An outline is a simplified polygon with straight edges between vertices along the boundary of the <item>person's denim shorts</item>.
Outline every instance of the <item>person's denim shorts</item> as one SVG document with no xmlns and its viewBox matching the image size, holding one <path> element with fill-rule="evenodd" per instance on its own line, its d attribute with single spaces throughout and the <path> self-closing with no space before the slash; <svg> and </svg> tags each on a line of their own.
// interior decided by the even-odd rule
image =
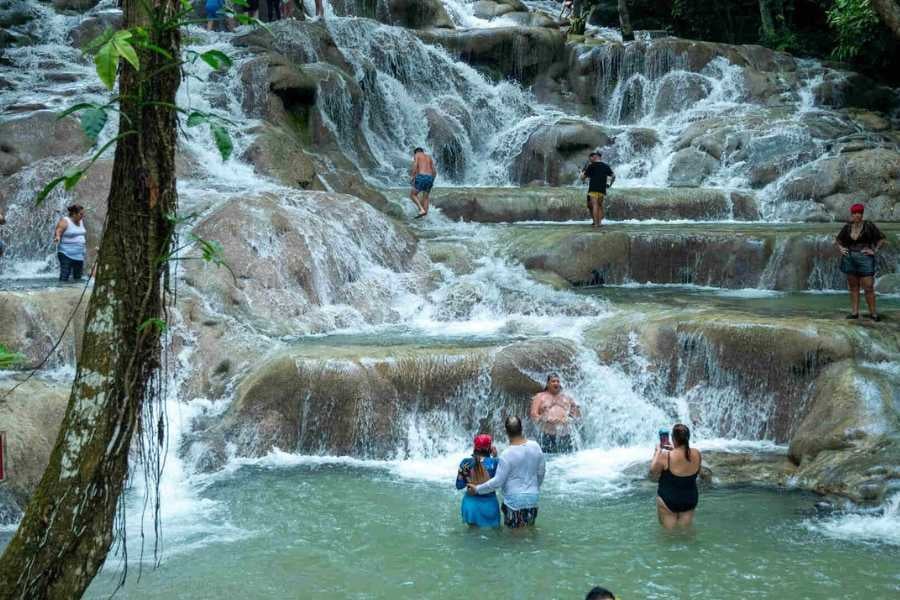
<svg viewBox="0 0 900 600">
<path fill-rule="evenodd" d="M 840 269 L 844 274 L 860 277 L 869 277 L 875 275 L 876 268 L 875 257 L 858 252 L 850 252 L 849 254 L 841 257 L 840 265 Z"/>
<path fill-rule="evenodd" d="M 425 174 L 419 174 L 415 176 L 414 187 L 417 192 L 423 192 L 428 193 L 431 191 L 434 184 L 434 176 Z"/>
</svg>

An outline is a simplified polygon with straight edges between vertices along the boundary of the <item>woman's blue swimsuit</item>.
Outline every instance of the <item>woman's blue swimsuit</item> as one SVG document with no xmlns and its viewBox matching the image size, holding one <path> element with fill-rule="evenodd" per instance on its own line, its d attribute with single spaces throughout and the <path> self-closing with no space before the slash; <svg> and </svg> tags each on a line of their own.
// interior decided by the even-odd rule
<svg viewBox="0 0 900 600">
<path fill-rule="evenodd" d="M 496 494 L 492 492 L 490 494 L 471 496 L 467 494 L 463 496 L 461 507 L 462 520 L 467 524 L 479 527 L 500 527 L 500 512 Z M 470 457 L 461 461 L 456 481 L 456 489 L 465 489 L 468 482 L 471 470 L 475 465 L 475 459 Z M 482 459 L 482 463 L 490 477 L 494 477 L 498 463 L 496 458 L 488 457 Z"/>
</svg>

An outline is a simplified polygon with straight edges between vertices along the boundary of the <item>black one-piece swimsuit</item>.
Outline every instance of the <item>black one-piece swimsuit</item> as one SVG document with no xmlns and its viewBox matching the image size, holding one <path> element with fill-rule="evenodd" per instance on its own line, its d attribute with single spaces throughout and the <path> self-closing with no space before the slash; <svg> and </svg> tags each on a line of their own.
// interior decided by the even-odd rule
<svg viewBox="0 0 900 600">
<path fill-rule="evenodd" d="M 670 511 L 674 513 L 680 513 L 694 510 L 698 504 L 699 496 L 696 480 L 700 472 L 700 467 L 694 474 L 687 476 L 679 476 L 672 473 L 669 469 L 669 458 L 667 454 L 667 468 L 661 474 L 658 485 L 658 495 Z"/>
</svg>

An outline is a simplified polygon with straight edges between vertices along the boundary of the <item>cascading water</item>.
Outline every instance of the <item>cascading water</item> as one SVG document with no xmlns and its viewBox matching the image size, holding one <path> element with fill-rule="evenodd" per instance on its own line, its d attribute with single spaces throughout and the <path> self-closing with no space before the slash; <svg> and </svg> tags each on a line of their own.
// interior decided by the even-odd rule
<svg viewBox="0 0 900 600">
<path fill-rule="evenodd" d="M 585 418 L 577 436 L 578 454 L 552 459 L 547 489 L 558 496 L 620 498 L 641 488 L 626 472 L 646 460 L 659 426 L 676 421 L 692 422 L 701 448 L 785 449 L 773 445 L 774 434 L 765 427 L 777 402 L 761 388 L 753 402 L 744 402 L 749 392 L 716 364 L 713 350 L 688 334 L 679 334 L 684 363 L 708 376 L 701 384 L 677 378 L 671 383 L 633 332 L 621 363 L 600 356 L 588 338 L 592 327 L 614 328 L 629 312 L 587 294 L 557 290 L 533 280 L 524 266 L 508 258 L 498 231 L 477 225 L 454 223 L 436 214 L 418 228 L 419 248 L 406 254 L 401 230 L 373 209 L 354 207 L 359 215 L 343 216 L 320 196 L 284 187 L 260 175 L 241 158 L 262 121 L 243 104 L 246 87 L 237 76 L 220 77 L 197 64 L 197 78 L 184 81 L 178 102 L 197 110 L 220 112 L 237 123 L 234 156 L 223 164 L 204 127 L 188 129 L 179 149 L 189 166 L 178 184 L 182 211 L 199 213 L 194 225 L 215 217 L 224 205 L 260 218 L 242 237 L 254 255 L 279 267 L 266 275 L 272 287 L 259 295 L 205 297 L 195 271 L 180 279 L 181 290 L 202 303 L 202 328 L 218 323 L 247 337 L 261 358 L 323 337 L 352 348 L 352 360 L 323 353 L 323 361 L 367 362 L 370 350 L 359 341 L 367 336 L 385 344 L 459 348 L 474 341 L 495 351 L 513 341 L 560 337 L 575 349 L 564 378 L 567 391 L 581 402 Z M 628 49 L 594 49 L 606 75 L 598 79 L 598 112 L 590 117 L 569 114 L 541 103 L 514 81 L 494 82 L 408 31 L 358 18 L 328 18 L 324 26 L 353 72 L 353 79 L 331 78 L 320 88 L 324 121 L 349 156 L 360 132 L 373 155 L 366 176 L 380 184 L 405 183 L 412 146 L 446 146 L 454 151 L 436 156 L 445 181 L 494 185 L 510 183 L 511 164 L 534 133 L 565 118 L 608 128 L 620 137 L 606 155 L 614 157 L 622 184 L 668 186 L 672 158 L 681 137 L 699 120 L 754 114 L 758 107 L 746 102 L 741 70 L 720 57 L 695 74 L 676 53 Z M 472 417 L 497 411 L 497 398 L 491 395 L 492 374 L 486 363 L 471 382 L 448 393 L 447 407 L 407 411 L 399 416 L 401 435 L 388 459 L 302 456 L 277 448 L 258 459 L 238 455 L 228 446 L 224 469 L 212 474 L 199 474 L 206 448 L 192 442 L 201 423 L 227 412 L 252 364 L 232 372 L 216 399 L 184 393 L 207 347 L 187 318 L 179 318 L 171 333 L 182 349 L 166 403 L 169 420 L 170 451 L 161 488 L 168 557 L 200 547 L 261 537 L 260 524 L 232 523 L 234 507 L 216 495 L 240 470 L 348 466 L 389 479 L 450 483 L 457 463 L 470 444 Z M 9 58 L 21 68 L 14 77 L 40 77 L 49 58 L 84 76 L 82 81 L 26 92 L 39 82 L 22 79 L 12 90 L 0 92 L 4 106 L 39 101 L 56 110 L 75 101 L 103 99 L 88 62 L 64 44 L 66 31 L 78 22 L 37 4 L 45 43 L 13 50 Z M 29 210 L 29 199 L 40 186 L 44 171 L 26 170 L 6 212 L 19 233 L 8 254 L 31 275 L 48 271 L 47 232 L 70 196 L 58 191 L 41 211 Z M 789 110 L 773 139 L 763 137 L 745 146 L 726 140 L 720 163 L 705 183 L 748 188 L 748 164 L 787 139 L 802 153 L 813 142 L 791 126 L 812 109 L 808 94 L 788 101 Z M 307 274 L 282 268 L 287 252 L 275 235 L 284 227 L 261 207 L 270 200 L 293 222 L 304 224 L 299 235 L 309 250 Z M 192 50 L 221 49 L 233 57 L 237 73 L 255 55 L 229 43 L 230 36 L 191 29 Z M 276 48 L 313 63 L 320 58 L 313 38 L 286 35 L 275 25 Z M 361 398 L 357 436 L 373 437 L 380 407 L 375 394 Z M 266 329 L 233 307 L 243 303 L 276 321 L 300 305 L 302 314 L 281 328 Z M 426 255 L 440 244 L 459 247 L 471 265 L 455 270 Z M 156 493 L 137 483 L 130 499 L 129 527 L 140 526 L 142 495 Z M 883 513 L 865 517 L 886 524 L 881 541 L 897 534 L 895 500 Z M 480 26 L 467 2 L 449 11 L 459 24 Z M 631 145 L 640 129 L 656 133 L 660 143 L 649 149 Z M 363 93 L 362 120 L 355 122 L 354 83 Z M 547 375 L 540 368 L 521 368 L 525 376 L 541 384 Z M 773 288 L 778 263 L 764 275 L 759 287 Z M 855 536 L 838 519 L 831 534 Z M 834 281 L 824 266 L 810 278 Z"/>
</svg>

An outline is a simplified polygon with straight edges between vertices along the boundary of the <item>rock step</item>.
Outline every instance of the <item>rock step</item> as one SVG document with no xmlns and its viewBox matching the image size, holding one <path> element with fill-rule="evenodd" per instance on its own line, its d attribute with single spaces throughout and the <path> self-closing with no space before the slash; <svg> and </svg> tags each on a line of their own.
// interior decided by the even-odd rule
<svg viewBox="0 0 900 600">
<path fill-rule="evenodd" d="M 847 280 L 840 271 L 838 254 L 832 242 L 840 225 L 805 224 L 801 225 L 703 223 L 670 225 L 609 225 L 595 231 L 580 225 L 516 225 L 500 228 L 497 233 L 508 254 L 529 269 L 553 272 L 575 286 L 631 283 L 688 284 L 725 288 L 756 288 L 788 291 L 801 290 L 845 289 Z M 900 272 L 900 226 L 889 224 L 882 227 L 889 240 L 878 257 L 880 275 Z"/>
<path fill-rule="evenodd" d="M 581 221 L 591 219 L 586 207 L 587 186 L 576 187 L 477 188 L 469 187 L 436 189 L 431 197 L 433 202 L 449 219 L 489 223 L 531 221 Z M 610 189 L 604 204 L 607 218 L 614 221 L 637 220 L 753 221 L 759 219 L 759 211 L 754 195 L 744 192 L 706 188 L 623 188 L 615 187 Z"/>
</svg>

